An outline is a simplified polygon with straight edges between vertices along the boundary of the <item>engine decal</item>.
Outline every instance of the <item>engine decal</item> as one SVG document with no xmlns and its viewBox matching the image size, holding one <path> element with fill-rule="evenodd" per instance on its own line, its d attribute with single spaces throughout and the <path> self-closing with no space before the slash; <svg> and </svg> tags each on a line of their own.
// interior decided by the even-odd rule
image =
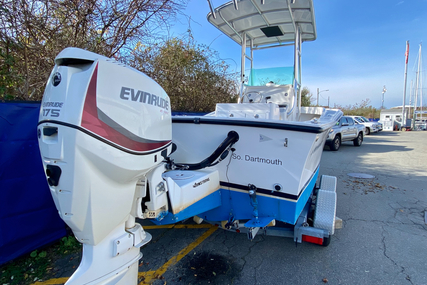
<svg viewBox="0 0 427 285">
<path fill-rule="evenodd" d="M 210 181 L 209 177 L 199 182 L 194 183 L 193 188 L 195 188 L 205 183 Z"/>
<path fill-rule="evenodd" d="M 64 103 L 62 102 L 43 102 L 42 107 L 42 115 L 45 117 L 58 117 L 60 116 L 61 108 L 62 108 Z"/>
<path fill-rule="evenodd" d="M 272 140 L 272 139 L 264 135 L 260 134 L 259 137 L 260 135 L 259 142 L 263 142 Z"/>
<path fill-rule="evenodd" d="M 169 102 L 163 98 L 154 94 L 151 94 L 147 92 L 126 87 L 122 87 L 121 89 L 120 98 L 124 100 L 129 100 L 142 103 L 149 104 L 155 106 L 157 106 L 166 110 L 170 109 L 169 108 Z"/>
<path fill-rule="evenodd" d="M 125 148 L 135 151 L 142 152 L 147 152 L 162 148 L 171 143 L 171 140 L 161 141 L 151 140 L 139 137 L 133 134 L 104 114 L 97 108 L 96 97 L 98 66 L 97 64 L 94 71 L 88 87 L 82 115 L 81 127 L 85 128 L 98 136 Z"/>
</svg>

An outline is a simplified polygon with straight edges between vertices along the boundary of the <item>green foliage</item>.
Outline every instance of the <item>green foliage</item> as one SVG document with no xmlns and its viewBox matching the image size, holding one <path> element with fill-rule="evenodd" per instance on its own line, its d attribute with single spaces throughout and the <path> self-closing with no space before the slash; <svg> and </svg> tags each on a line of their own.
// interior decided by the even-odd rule
<svg viewBox="0 0 427 285">
<path fill-rule="evenodd" d="M 0 47 L 0 101 L 11 100 L 15 97 L 12 94 L 15 92 L 13 90 L 17 88 L 22 81 L 22 80 L 18 75 L 15 66 L 15 58 L 11 55 L 5 49 Z"/>
<path fill-rule="evenodd" d="M 56 243 L 48 247 L 43 248 L 43 250 L 39 249 L 33 251 L 27 255 L 16 259 L 0 267 L 0 284 L 19 285 L 33 284 L 35 282 L 39 280 L 45 280 L 51 278 L 53 274 L 54 263 L 59 259 L 67 255 L 81 252 L 82 245 L 76 240 L 74 236 L 66 236 Z"/>
<path fill-rule="evenodd" d="M 59 251 L 60 252 L 63 254 L 65 254 L 71 251 L 81 250 L 81 245 L 77 240 L 75 237 L 70 235 L 70 236 L 63 237 L 61 240 L 61 245 Z"/>
<path fill-rule="evenodd" d="M 307 87 L 302 87 L 304 88 L 300 91 L 301 93 L 301 106 L 308 106 L 306 107 L 313 105 L 311 104 L 314 99 L 313 100 L 313 95 Z"/>
<path fill-rule="evenodd" d="M 31 252 L 30 257 L 35 258 L 42 258 L 46 257 L 46 251 L 41 251 L 43 252 L 38 253 L 38 250 L 34 250 L 36 251 Z"/>
<path fill-rule="evenodd" d="M 3 268 L 2 267 L 0 282 L 2 284 L 29 284 L 34 281 L 42 279 L 45 275 L 50 265 L 51 260 L 48 256 L 47 251 L 41 251 L 35 250 L 29 254 L 29 258 L 17 260 L 12 262 L 8 264 Z"/>
<path fill-rule="evenodd" d="M 214 110 L 216 103 L 221 102 L 225 103 L 232 102 L 237 100 L 237 75 L 228 72 L 229 67 L 223 60 L 219 58 L 218 53 L 203 45 L 196 44 L 190 32 L 188 38 L 184 39 L 172 38 L 160 43 L 159 42 L 149 46 L 139 43 L 132 52 L 132 57 L 128 64 L 143 72 L 160 84 L 169 96 L 171 100 L 172 110 L 176 111 L 197 112 L 209 112 Z"/>
</svg>

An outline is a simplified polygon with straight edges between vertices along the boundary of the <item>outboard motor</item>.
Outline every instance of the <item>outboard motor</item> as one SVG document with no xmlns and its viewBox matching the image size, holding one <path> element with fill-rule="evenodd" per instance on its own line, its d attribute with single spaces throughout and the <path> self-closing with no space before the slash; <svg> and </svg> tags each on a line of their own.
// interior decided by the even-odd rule
<svg viewBox="0 0 427 285">
<path fill-rule="evenodd" d="M 151 240 L 151 235 L 145 232 L 141 226 L 135 222 L 135 216 L 141 215 L 141 205 L 136 202 L 146 195 L 147 187 L 144 187 L 146 179 L 172 151 L 172 137 L 170 100 L 164 90 L 154 81 L 140 72 L 108 58 L 76 48 L 67 48 L 60 53 L 55 60 L 55 66 L 47 83 L 40 112 L 38 127 L 39 146 L 49 187 L 60 216 L 72 230 L 78 241 L 83 244 L 83 257 L 79 267 L 66 284 L 137 284 L 138 260 L 142 257 L 140 247 Z"/>
</svg>

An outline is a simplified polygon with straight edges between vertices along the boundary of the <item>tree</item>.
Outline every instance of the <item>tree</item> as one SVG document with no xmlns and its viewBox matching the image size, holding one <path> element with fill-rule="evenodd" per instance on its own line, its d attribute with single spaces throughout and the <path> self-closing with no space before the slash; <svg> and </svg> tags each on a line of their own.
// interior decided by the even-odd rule
<svg viewBox="0 0 427 285">
<path fill-rule="evenodd" d="M 7 94 L 13 94 L 14 87 L 22 81 L 17 72 L 15 66 L 15 58 L 9 54 L 7 49 L 0 48 L 0 99 L 12 100 L 13 96 Z"/>
<path fill-rule="evenodd" d="M 314 100 L 312 96 L 314 96 L 313 95 L 307 87 L 302 87 L 304 88 L 300 91 L 301 93 L 301 106 L 311 106 L 311 102 Z"/>
<path fill-rule="evenodd" d="M 367 98 L 360 103 L 361 104 L 357 103 L 353 105 L 349 104 L 350 105 L 343 106 L 335 104 L 334 108 L 340 109 L 343 111 L 344 115 L 363 116 L 367 118 L 379 118 L 380 114 L 380 111 L 373 107 L 372 107 L 370 99 Z"/>
<path fill-rule="evenodd" d="M 218 53 L 203 45 L 197 45 L 190 33 L 186 39 L 172 38 L 156 44 L 148 46 L 139 44 L 132 53 L 132 57 L 128 64 L 142 71 L 160 84 L 169 96 L 171 100 L 172 110 L 176 111 L 197 112 L 209 112 L 214 110 L 216 103 L 221 102 L 227 103 L 228 102 L 236 101 L 238 90 L 236 79 L 238 75 L 228 73 L 228 66 L 224 61 L 220 59 Z"/>
<path fill-rule="evenodd" d="M 0 60 L 3 67 L 1 74 L 11 72 L 11 77 L 6 80 L 0 81 L 0 99 L 7 99 L 12 98 L 16 100 L 41 100 L 46 81 L 54 64 L 54 58 L 65 47 L 80 47 L 110 57 L 120 59 L 129 53 L 139 40 L 143 42 L 151 38 L 163 28 L 167 28 L 168 23 L 185 4 L 189 0 L 0 0 Z"/>
</svg>

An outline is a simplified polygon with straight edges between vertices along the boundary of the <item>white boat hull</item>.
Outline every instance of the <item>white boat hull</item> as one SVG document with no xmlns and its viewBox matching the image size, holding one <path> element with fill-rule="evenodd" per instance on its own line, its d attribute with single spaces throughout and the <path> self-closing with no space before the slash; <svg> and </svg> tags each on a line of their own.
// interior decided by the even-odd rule
<svg viewBox="0 0 427 285">
<path fill-rule="evenodd" d="M 177 147 L 177 151 L 171 155 L 175 162 L 186 164 L 196 163 L 209 156 L 224 139 L 231 130 L 238 133 L 240 140 L 233 145 L 233 151 L 222 161 L 210 168 L 218 171 L 220 183 L 221 205 L 214 209 L 197 215 L 207 220 L 219 221 L 233 219 L 252 219 L 254 215 L 253 210 L 248 193 L 249 185 L 255 185 L 258 204 L 257 208 L 259 217 L 271 217 L 287 223 L 294 224 L 307 201 L 314 187 L 317 178 L 319 165 L 328 129 L 310 122 L 289 122 L 270 120 L 257 120 L 217 117 L 208 117 L 173 117 L 173 140 Z M 209 196 L 198 203 L 209 205 Z M 170 219 L 166 218 L 159 223 L 168 223 Z M 217 201 L 218 197 L 212 194 L 211 198 Z"/>
</svg>

